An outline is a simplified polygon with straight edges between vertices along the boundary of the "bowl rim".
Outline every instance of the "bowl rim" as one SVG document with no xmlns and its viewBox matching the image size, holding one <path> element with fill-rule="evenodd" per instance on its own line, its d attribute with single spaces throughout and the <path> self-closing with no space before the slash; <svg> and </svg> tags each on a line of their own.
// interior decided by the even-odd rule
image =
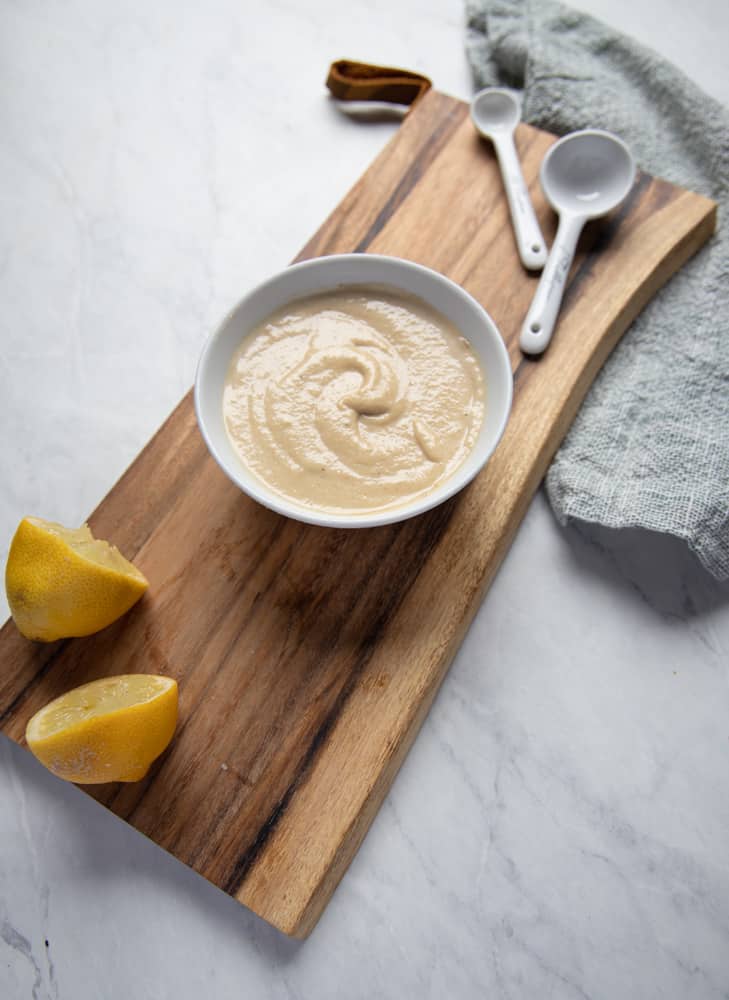
<svg viewBox="0 0 729 1000">
<path fill-rule="evenodd" d="M 510 415 L 513 401 L 513 376 L 508 351 L 496 323 L 478 300 L 459 284 L 440 272 L 406 258 L 365 252 L 319 256 L 289 265 L 252 287 L 229 309 L 207 337 L 197 362 L 193 395 L 197 424 L 207 448 L 219 467 L 235 485 L 251 498 L 274 512 L 297 521 L 322 527 L 341 528 L 368 528 L 397 523 L 426 512 L 450 499 L 464 488 L 481 472 L 501 440 Z M 394 269 L 392 281 L 369 279 L 371 283 L 423 299 L 397 281 L 397 271 L 403 269 L 412 271 L 464 298 L 471 308 L 475 309 L 494 344 L 501 363 L 505 401 L 501 415 L 493 430 L 493 440 L 470 472 L 463 475 L 461 471 L 467 460 L 437 489 L 409 503 L 379 511 L 344 513 L 327 511 L 298 504 L 273 491 L 260 481 L 260 490 L 254 473 L 247 471 L 254 483 L 242 481 L 218 447 L 202 413 L 203 385 L 208 364 L 219 339 L 233 317 L 253 299 L 262 295 L 290 273 L 342 266 L 333 262 L 351 262 L 366 269 L 376 264 Z M 292 302 L 327 289 L 323 287 L 295 294 L 287 300 Z M 368 283 L 365 276 L 362 281 L 350 280 L 340 282 L 341 287 Z M 481 364 L 482 360 L 478 348 L 474 347 Z M 426 302 L 431 308 L 438 309 L 432 302 Z M 334 278 L 331 288 L 337 288 L 337 283 Z M 247 469 L 241 457 L 241 468 Z"/>
</svg>

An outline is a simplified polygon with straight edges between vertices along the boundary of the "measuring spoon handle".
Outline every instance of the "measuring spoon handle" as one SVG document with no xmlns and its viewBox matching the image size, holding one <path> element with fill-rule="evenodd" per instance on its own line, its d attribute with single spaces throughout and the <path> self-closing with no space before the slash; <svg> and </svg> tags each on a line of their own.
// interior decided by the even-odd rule
<svg viewBox="0 0 729 1000">
<path fill-rule="evenodd" d="M 528 354 L 541 354 L 550 342 L 561 303 L 567 278 L 580 234 L 585 222 L 584 217 L 565 214 L 560 216 L 556 237 L 540 279 L 537 289 L 521 330 L 520 345 L 522 351 Z"/>
<path fill-rule="evenodd" d="M 494 134 L 492 138 L 501 170 L 514 228 L 519 256 L 526 269 L 542 269 L 547 259 L 546 245 L 537 221 L 527 187 L 525 183 L 511 132 L 500 134 Z"/>
</svg>

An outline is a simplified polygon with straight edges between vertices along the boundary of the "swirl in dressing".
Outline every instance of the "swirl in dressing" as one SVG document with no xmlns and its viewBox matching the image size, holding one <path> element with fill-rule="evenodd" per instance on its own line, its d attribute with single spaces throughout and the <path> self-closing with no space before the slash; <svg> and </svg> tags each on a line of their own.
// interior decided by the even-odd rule
<svg viewBox="0 0 729 1000">
<path fill-rule="evenodd" d="M 294 302 L 276 313 L 246 336 L 230 364 L 224 392 L 224 416 L 229 437 L 247 467 L 273 491 L 299 504 L 330 512 L 375 512 L 401 506 L 436 489 L 462 464 L 476 441 L 484 416 L 484 380 L 478 360 L 468 341 L 443 317 L 420 300 L 381 289 L 343 289 Z"/>
</svg>

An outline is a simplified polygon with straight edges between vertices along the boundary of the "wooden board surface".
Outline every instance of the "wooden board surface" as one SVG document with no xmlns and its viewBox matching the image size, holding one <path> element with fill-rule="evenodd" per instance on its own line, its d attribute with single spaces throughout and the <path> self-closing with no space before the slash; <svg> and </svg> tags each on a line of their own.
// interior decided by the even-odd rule
<svg viewBox="0 0 729 1000">
<path fill-rule="evenodd" d="M 189 393 L 89 520 L 96 534 L 111 539 L 149 576 L 151 591 L 123 620 L 93 637 L 46 645 L 26 642 L 9 622 L 0 633 L 0 723 L 9 736 L 22 743 L 26 721 L 41 705 L 76 684 L 105 675 L 137 671 L 171 674 L 180 682 L 180 720 L 174 744 L 141 783 L 87 788 L 101 803 L 288 935 L 305 936 L 316 922 L 376 813 L 548 465 L 598 369 L 630 322 L 652 295 L 711 234 L 715 223 L 714 203 L 644 174 L 615 218 L 587 228 L 574 267 L 554 341 L 543 359 L 527 359 L 518 352 L 518 332 L 538 279 L 520 268 L 494 154 L 472 131 L 465 104 L 432 90 L 415 108 L 383 152 L 298 257 L 359 250 L 403 256 L 440 270 L 468 289 L 491 313 L 507 342 L 515 375 L 514 409 L 505 436 L 484 472 L 461 494 L 429 513 L 395 526 L 357 531 L 321 529 L 289 521 L 251 502 L 225 478 L 203 447 Z M 552 240 L 555 223 L 536 182 L 540 163 L 554 137 L 521 125 L 516 140 L 545 235 Z"/>
</svg>

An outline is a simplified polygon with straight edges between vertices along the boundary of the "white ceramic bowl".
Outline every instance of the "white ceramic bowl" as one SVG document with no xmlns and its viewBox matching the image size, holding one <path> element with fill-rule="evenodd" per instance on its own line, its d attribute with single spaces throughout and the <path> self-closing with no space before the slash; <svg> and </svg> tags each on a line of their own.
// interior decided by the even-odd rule
<svg viewBox="0 0 729 1000">
<path fill-rule="evenodd" d="M 405 260 L 369 254 L 354 254 L 321 257 L 288 267 L 247 294 L 209 338 L 200 357 L 195 384 L 195 404 L 198 423 L 211 454 L 231 480 L 256 501 L 281 514 L 308 523 L 332 527 L 370 527 L 400 521 L 430 509 L 455 494 L 474 478 L 493 452 L 505 428 L 512 401 L 512 375 L 507 351 L 496 326 L 482 306 L 458 285 L 437 272 Z M 299 505 L 271 490 L 249 470 L 232 446 L 225 429 L 222 404 L 224 384 L 230 361 L 245 336 L 268 316 L 295 299 L 344 286 L 380 285 L 419 297 L 450 320 L 471 343 L 481 361 L 486 383 L 486 411 L 480 434 L 471 453 L 454 474 L 435 491 L 408 504 L 376 513 L 333 513 Z"/>
</svg>

